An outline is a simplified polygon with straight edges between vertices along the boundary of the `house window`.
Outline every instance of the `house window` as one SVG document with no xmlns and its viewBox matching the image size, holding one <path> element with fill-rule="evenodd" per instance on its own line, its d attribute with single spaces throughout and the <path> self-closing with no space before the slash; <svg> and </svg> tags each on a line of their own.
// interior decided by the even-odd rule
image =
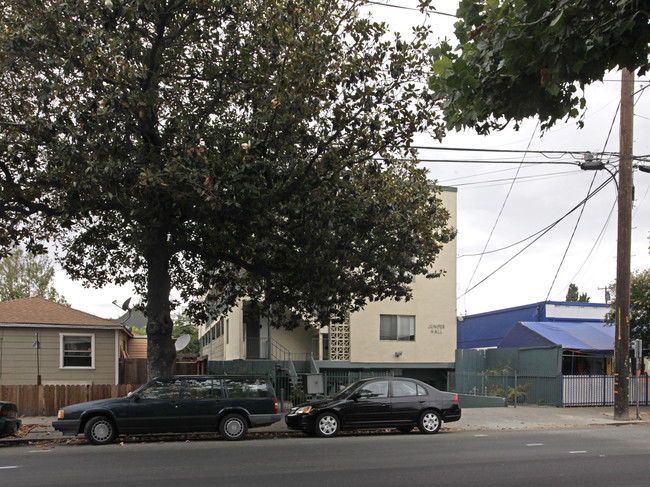
<svg viewBox="0 0 650 487">
<path fill-rule="evenodd" d="M 389 341 L 393 340 L 398 341 L 415 341 L 415 316 L 403 315 L 380 315 L 380 340 L 385 341 Z"/>
<path fill-rule="evenodd" d="M 60 334 L 60 368 L 95 368 L 95 338 L 94 334 Z"/>
</svg>

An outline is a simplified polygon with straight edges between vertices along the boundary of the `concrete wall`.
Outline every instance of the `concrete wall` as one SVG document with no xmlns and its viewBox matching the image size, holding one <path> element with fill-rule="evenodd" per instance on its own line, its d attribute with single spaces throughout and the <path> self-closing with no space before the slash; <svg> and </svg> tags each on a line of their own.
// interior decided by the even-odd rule
<svg viewBox="0 0 650 487">
<path fill-rule="evenodd" d="M 37 331 L 41 348 L 39 352 L 40 370 L 42 384 L 116 384 L 116 343 L 119 347 L 119 330 L 87 330 L 76 328 L 24 328 L 2 327 L 0 331 L 0 385 L 28 385 L 37 383 L 37 350 L 34 346 Z M 95 368 L 61 368 L 60 333 L 95 335 Z"/>
<path fill-rule="evenodd" d="M 312 339 L 318 339 L 318 330 L 311 328 L 305 331 L 304 327 L 299 327 L 293 330 L 280 329 L 272 328 L 271 333 L 272 340 L 276 341 L 293 353 L 306 354 L 312 352 Z"/>
</svg>

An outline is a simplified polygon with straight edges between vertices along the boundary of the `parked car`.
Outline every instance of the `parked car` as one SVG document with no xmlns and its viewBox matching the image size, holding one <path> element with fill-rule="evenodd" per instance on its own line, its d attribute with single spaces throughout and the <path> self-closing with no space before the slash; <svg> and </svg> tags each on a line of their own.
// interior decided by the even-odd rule
<svg viewBox="0 0 650 487">
<path fill-rule="evenodd" d="M 245 437 L 249 428 L 269 425 L 279 421 L 278 404 L 272 384 L 266 377 L 202 376 L 174 376 L 155 379 L 125 397 L 88 402 L 64 407 L 58 411 L 58 420 L 53 422 L 53 427 L 67 436 L 83 433 L 89 442 L 98 445 L 111 443 L 118 435 L 157 433 L 202 432 L 218 431 L 226 440 L 239 440 Z"/>
<path fill-rule="evenodd" d="M 16 433 L 20 429 L 22 422 L 17 416 L 17 405 L 11 402 L 0 401 L 0 437 L 8 436 Z"/>
<path fill-rule="evenodd" d="M 359 429 L 394 428 L 407 433 L 417 426 L 422 433 L 431 434 L 438 432 L 442 422 L 458 421 L 461 416 L 461 410 L 458 404 L 458 394 L 443 392 L 418 380 L 406 378 L 375 378 L 360 380 L 349 385 L 331 398 L 307 402 L 292 408 L 286 417 L 287 426 L 291 429 L 303 431 L 308 434 L 315 434 L 321 437 L 333 437 L 342 429 Z"/>
</svg>

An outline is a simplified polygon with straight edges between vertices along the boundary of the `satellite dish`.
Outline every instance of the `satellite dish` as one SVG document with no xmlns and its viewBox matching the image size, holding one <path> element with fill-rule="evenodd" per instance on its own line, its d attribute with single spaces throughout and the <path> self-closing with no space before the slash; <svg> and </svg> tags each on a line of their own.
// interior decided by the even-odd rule
<svg viewBox="0 0 650 487">
<path fill-rule="evenodd" d="M 184 334 L 177 338 L 175 344 L 175 350 L 178 352 L 182 350 L 189 345 L 191 339 L 190 335 L 186 334 Z"/>
<path fill-rule="evenodd" d="M 131 299 L 131 297 L 129 297 L 121 306 L 124 311 L 126 311 L 128 310 Z"/>
</svg>

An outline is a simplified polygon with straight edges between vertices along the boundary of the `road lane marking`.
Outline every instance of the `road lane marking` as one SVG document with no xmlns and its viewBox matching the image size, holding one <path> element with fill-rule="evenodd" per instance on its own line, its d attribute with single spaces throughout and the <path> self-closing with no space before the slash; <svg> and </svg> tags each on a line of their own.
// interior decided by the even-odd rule
<svg viewBox="0 0 650 487">
<path fill-rule="evenodd" d="M 578 454 L 587 453 L 587 451 L 571 451 L 568 453 L 573 454 Z"/>
<path fill-rule="evenodd" d="M 529 447 L 543 446 L 545 444 L 541 443 L 532 443 L 530 444 L 525 445 Z"/>
<path fill-rule="evenodd" d="M 489 435 L 485 434 L 476 434 L 473 436 L 478 437 L 486 437 Z"/>
<path fill-rule="evenodd" d="M 0 466 L 0 469 L 14 469 L 19 468 L 19 466 Z"/>
</svg>

